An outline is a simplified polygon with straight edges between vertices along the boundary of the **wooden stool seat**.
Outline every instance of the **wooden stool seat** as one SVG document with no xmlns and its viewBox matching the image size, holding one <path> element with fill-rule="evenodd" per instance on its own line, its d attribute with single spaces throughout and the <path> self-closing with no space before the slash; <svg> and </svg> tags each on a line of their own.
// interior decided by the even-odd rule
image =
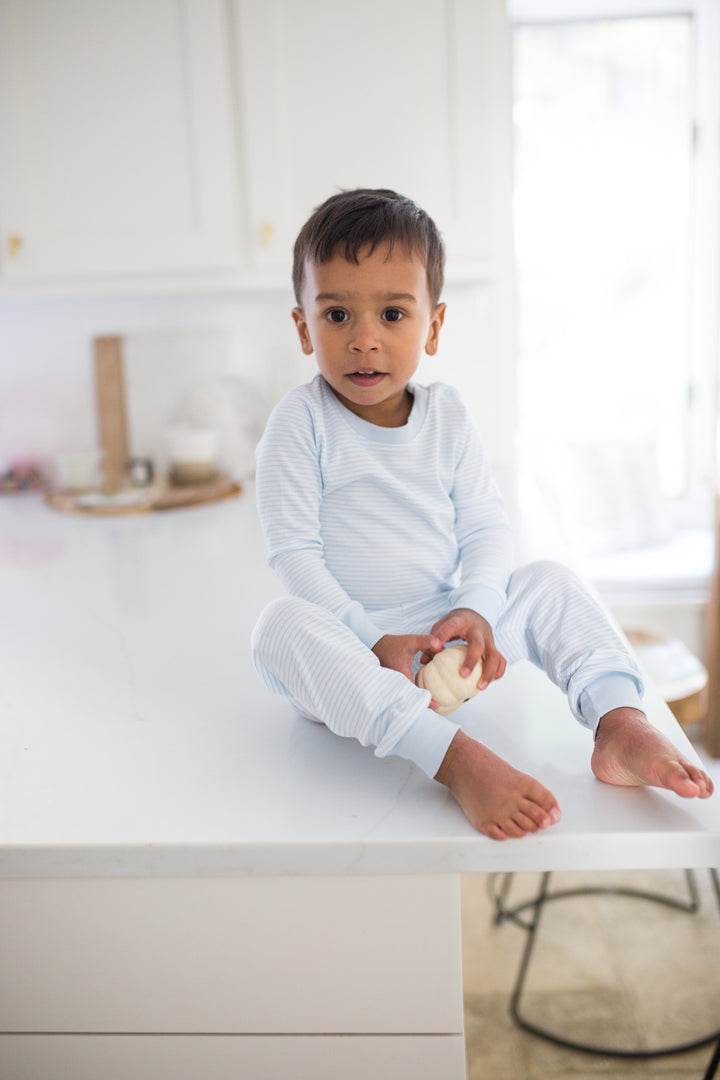
<svg viewBox="0 0 720 1080">
<path fill-rule="evenodd" d="M 699 722 L 705 714 L 708 673 L 701 661 L 678 639 L 665 639 L 640 630 L 624 631 L 642 667 L 655 684 L 682 727 Z"/>
</svg>

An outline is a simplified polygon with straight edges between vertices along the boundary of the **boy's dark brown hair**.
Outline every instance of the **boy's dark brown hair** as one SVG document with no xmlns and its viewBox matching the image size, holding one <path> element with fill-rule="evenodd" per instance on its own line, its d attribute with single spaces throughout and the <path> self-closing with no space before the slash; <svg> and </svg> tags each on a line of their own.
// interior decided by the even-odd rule
<svg viewBox="0 0 720 1080">
<path fill-rule="evenodd" d="M 387 242 L 391 253 L 395 243 L 402 245 L 409 255 L 419 255 L 425 264 L 429 294 L 434 307 L 438 304 L 444 281 L 444 245 L 436 225 L 426 212 L 410 199 L 389 189 L 355 189 L 334 194 L 316 209 L 300 231 L 294 246 L 293 285 L 297 302 L 300 307 L 306 260 L 320 265 L 341 253 L 347 261 L 358 264 L 361 250 L 368 248 L 371 254 L 379 245 Z"/>
</svg>

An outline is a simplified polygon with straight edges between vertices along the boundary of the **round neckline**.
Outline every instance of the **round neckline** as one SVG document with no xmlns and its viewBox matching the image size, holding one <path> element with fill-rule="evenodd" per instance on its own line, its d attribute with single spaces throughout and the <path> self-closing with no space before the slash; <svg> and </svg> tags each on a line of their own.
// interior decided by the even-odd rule
<svg viewBox="0 0 720 1080">
<path fill-rule="evenodd" d="M 328 396 L 337 412 L 348 425 L 369 441 L 388 444 L 406 443 L 413 440 L 423 425 L 427 410 L 429 394 L 426 386 L 412 382 L 406 387 L 412 395 L 413 401 L 407 422 L 400 427 L 385 427 L 366 421 L 352 412 L 338 399 L 322 376 L 318 374 L 324 393 Z"/>
</svg>

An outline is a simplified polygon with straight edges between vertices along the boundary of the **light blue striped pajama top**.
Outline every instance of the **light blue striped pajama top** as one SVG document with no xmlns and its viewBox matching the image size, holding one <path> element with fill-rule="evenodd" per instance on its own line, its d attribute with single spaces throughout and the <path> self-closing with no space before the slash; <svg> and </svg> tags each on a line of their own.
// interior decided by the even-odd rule
<svg viewBox="0 0 720 1080">
<path fill-rule="evenodd" d="M 384 633 L 374 623 L 371 613 L 447 595 L 448 609 L 470 607 L 494 625 L 504 605 L 506 587 L 512 567 L 512 533 L 476 429 L 456 390 L 447 384 L 410 385 L 415 401 L 407 424 L 400 428 L 383 428 L 359 419 L 339 402 L 321 375 L 290 392 L 274 410 L 257 451 L 257 500 L 270 563 L 289 592 L 322 605 L 339 617 L 370 648 Z"/>
</svg>

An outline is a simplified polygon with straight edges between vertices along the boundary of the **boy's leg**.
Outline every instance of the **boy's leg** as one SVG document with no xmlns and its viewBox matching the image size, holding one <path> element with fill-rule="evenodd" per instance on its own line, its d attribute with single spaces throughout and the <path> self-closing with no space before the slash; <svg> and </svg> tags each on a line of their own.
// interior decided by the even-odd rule
<svg viewBox="0 0 720 1080">
<path fill-rule="evenodd" d="M 597 727 L 591 765 L 594 773 L 603 782 L 624 786 L 655 786 L 674 791 L 678 796 L 707 798 L 713 793 L 714 785 L 707 773 L 680 754 L 676 747 L 649 723 L 643 713 L 630 709 L 616 708 L 602 717 Z"/>
<path fill-rule="evenodd" d="M 581 724 L 594 731 L 607 706 L 632 706 L 641 709 L 642 678 L 636 664 L 620 636 L 602 608 L 574 573 L 560 563 L 544 561 L 524 565 L 512 574 L 507 588 L 507 603 L 494 631 L 495 645 L 509 664 L 526 658 L 545 671 L 549 678 L 567 694 L 570 709 Z"/>
<path fill-rule="evenodd" d="M 516 769 L 483 744 L 459 730 L 451 743 L 435 778 L 450 790 L 470 822 L 480 832 L 495 840 L 518 838 L 548 827 L 560 820 L 561 814 L 557 801 L 550 791 L 534 778 Z"/>
<path fill-rule="evenodd" d="M 458 726 L 429 710 L 430 695 L 399 672 L 381 666 L 376 656 L 337 618 L 320 606 L 295 597 L 284 597 L 273 602 L 263 611 L 253 633 L 253 659 L 256 668 L 272 691 L 288 698 L 300 713 L 323 723 L 336 733 L 375 747 L 377 756 L 397 753 L 414 761 L 432 777 L 436 771 Z M 399 743 L 413 750 L 406 753 L 395 747 Z"/>
<path fill-rule="evenodd" d="M 288 698 L 302 714 L 321 721 L 338 734 L 354 737 L 365 745 L 375 745 L 377 754 L 396 753 L 414 762 L 450 789 L 474 827 L 495 839 L 521 836 L 552 824 L 560 816 L 554 797 L 537 780 L 519 772 L 457 728 L 450 720 L 428 710 L 429 696 L 401 674 L 381 667 L 376 657 L 346 627 L 323 608 L 291 596 L 273 602 L 263 612 L 253 634 L 253 659 L 268 688 Z M 418 728 L 429 736 L 418 740 Z M 437 727 L 439 741 L 432 736 Z"/>
<path fill-rule="evenodd" d="M 543 669 L 568 696 L 570 707 L 577 719 L 596 734 L 591 767 L 597 777 L 605 782 L 627 786 L 649 785 L 667 788 L 684 797 L 706 797 L 712 793 L 712 783 L 706 773 L 685 759 L 669 741 L 649 723 L 641 709 L 642 680 L 629 651 L 601 607 L 572 572 L 558 563 L 539 562 L 520 568 L 511 577 L 508 589 L 508 602 L 495 631 L 495 644 L 509 663 L 524 657 Z"/>
</svg>

